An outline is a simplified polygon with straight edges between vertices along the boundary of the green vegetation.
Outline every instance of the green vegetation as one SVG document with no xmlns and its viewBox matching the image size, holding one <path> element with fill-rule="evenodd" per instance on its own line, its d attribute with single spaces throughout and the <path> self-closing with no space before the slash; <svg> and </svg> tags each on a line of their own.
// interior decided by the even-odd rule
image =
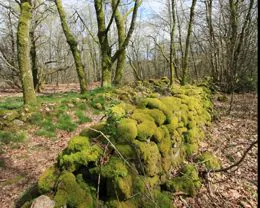
<svg viewBox="0 0 260 208">
<path fill-rule="evenodd" d="M 0 145 L 1 143 L 6 144 L 8 144 L 12 142 L 21 142 L 25 141 L 26 137 L 26 133 L 22 131 L 20 132 L 16 132 L 16 133 L 4 131 L 0 131 Z"/>
<path fill-rule="evenodd" d="M 194 164 L 189 163 L 191 158 L 212 168 L 213 160 L 208 160 L 205 154 L 198 156 L 199 143 L 205 138 L 203 127 L 210 124 L 212 107 L 209 91 L 202 87 L 190 86 L 175 86 L 169 89 L 171 94 L 166 96 L 154 95 L 167 86 L 168 81 L 162 80 L 152 80 L 154 81 L 131 87 L 127 86 L 115 89 L 111 88 L 104 88 L 96 89 L 78 97 L 74 93 L 66 94 L 65 98 L 51 96 L 39 98 L 42 103 L 39 111 L 33 110 L 28 117 L 29 124 L 37 127 L 36 134 L 48 137 L 55 137 L 57 130 L 74 131 L 79 124 L 92 121 L 86 115 L 97 110 L 97 104 L 101 105 L 99 111 L 106 115 L 107 119 L 82 131 L 79 136 L 72 137 L 67 146 L 59 155 L 56 164 L 44 172 L 38 182 L 39 192 L 47 194 L 56 201 L 56 206 L 83 207 L 88 203 L 91 208 L 96 203 L 97 181 L 100 175 L 100 190 L 98 203 L 111 207 L 152 207 L 156 205 L 164 207 L 173 207 L 169 192 L 182 192 L 192 196 L 200 189 L 201 182 Z M 175 169 L 180 173 L 176 177 L 172 177 L 170 170 Z M 75 199 L 76 195 L 81 196 L 83 199 Z M 108 138 L 114 146 L 107 144 Z M 105 138 L 99 131 L 103 132 L 108 137 Z M 146 196 L 148 189 L 151 196 Z"/>
</svg>

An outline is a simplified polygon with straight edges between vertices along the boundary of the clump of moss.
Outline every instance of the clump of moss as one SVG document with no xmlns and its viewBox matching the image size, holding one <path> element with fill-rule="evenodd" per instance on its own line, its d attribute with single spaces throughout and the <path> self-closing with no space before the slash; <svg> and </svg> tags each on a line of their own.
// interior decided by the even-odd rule
<svg viewBox="0 0 260 208">
<path fill-rule="evenodd" d="M 141 107 L 146 107 L 150 109 L 158 109 L 162 111 L 165 115 L 166 116 L 166 120 L 168 123 L 172 119 L 173 115 L 171 111 L 167 107 L 160 99 L 156 98 L 147 98 L 143 100 L 140 104 Z"/>
<path fill-rule="evenodd" d="M 72 207 L 87 207 L 91 208 L 94 207 L 94 203 L 93 198 L 90 192 L 90 190 L 83 189 L 77 181 L 75 176 L 71 173 L 66 171 L 64 171 L 58 180 L 58 186 L 57 191 L 54 198 L 56 204 L 55 205 L 57 208 L 65 206 Z"/>
<path fill-rule="evenodd" d="M 131 159 L 135 159 L 136 157 L 136 153 L 132 145 L 126 144 L 117 144 L 116 147 L 121 154 L 122 154 L 124 158 Z"/>
<path fill-rule="evenodd" d="M 105 133 L 104 131 L 106 124 L 106 122 L 100 122 L 100 123 L 93 125 L 89 128 L 87 128 L 83 130 L 80 132 L 80 136 L 86 136 L 84 137 L 94 138 L 99 136 L 100 134 L 101 133 L 97 132 L 98 131 L 100 131 L 104 133 Z M 98 130 L 96 131 L 93 131 L 95 130 Z M 93 129 L 95 129 L 93 130 L 92 129 Z"/>
<path fill-rule="evenodd" d="M 137 134 L 137 122 L 135 120 L 127 118 L 123 118 L 125 119 L 121 119 L 117 127 L 118 139 L 119 144 L 121 142 L 124 142 L 122 143 L 132 141 L 136 138 Z"/>
<path fill-rule="evenodd" d="M 106 206 L 109 208 L 136 208 L 138 207 L 135 201 L 133 200 L 121 201 L 115 200 L 111 200 L 106 202 Z"/>
<path fill-rule="evenodd" d="M 198 161 L 199 161 L 203 164 L 204 164 L 207 169 L 210 170 L 215 170 L 220 168 L 220 162 L 218 158 L 216 156 L 209 152 L 205 152 L 203 153 L 198 157 Z"/>
<path fill-rule="evenodd" d="M 127 103 L 122 103 L 118 104 L 112 107 L 111 108 L 109 112 L 109 119 L 112 119 L 112 121 L 116 121 L 119 120 L 128 114 L 133 112 L 135 110 L 135 106 L 132 105 Z"/>
<path fill-rule="evenodd" d="M 141 141 L 146 141 L 152 137 L 157 128 L 156 124 L 152 121 L 147 120 L 143 122 L 142 123 L 137 125 L 138 135 L 137 134 L 137 139 Z"/>
<path fill-rule="evenodd" d="M 176 177 L 171 180 L 167 181 L 166 184 L 167 190 L 173 192 L 178 192 L 180 191 L 185 193 L 191 196 L 194 196 L 196 192 L 197 192 L 201 185 L 200 179 L 198 175 L 198 173 L 196 169 L 193 165 L 189 164 L 185 166 L 181 172 L 181 176 Z"/>
<path fill-rule="evenodd" d="M 139 168 L 144 171 L 145 171 L 145 174 L 149 176 L 154 176 L 160 173 L 161 171 L 161 156 L 158 148 L 156 144 L 153 142 L 146 143 L 135 140 L 134 143 L 135 145 L 140 158 L 141 158 L 142 164 L 138 164 L 141 166 Z"/>
<path fill-rule="evenodd" d="M 96 173 L 101 174 L 102 177 L 107 178 L 125 177 L 128 175 L 128 170 L 126 164 L 119 158 L 114 156 L 110 158 L 108 163 L 105 165 L 103 165 L 101 169 L 98 167 L 97 167 L 90 169 L 91 174 L 92 173 Z"/>
<path fill-rule="evenodd" d="M 38 186 L 39 192 L 43 194 L 49 192 L 53 191 L 56 181 L 58 178 L 59 174 L 60 174 L 58 169 L 54 166 L 49 168 L 40 176 L 40 177 L 38 181 Z"/>
<path fill-rule="evenodd" d="M 138 109 L 136 110 L 135 110 L 133 114 L 131 116 L 132 119 L 134 119 L 139 123 L 146 121 L 154 121 L 153 117 L 152 117 L 148 114 L 144 111 L 146 110 Z"/>
<path fill-rule="evenodd" d="M 87 137 L 77 136 L 71 139 L 68 144 L 67 148 L 59 155 L 58 160 L 59 166 L 71 172 L 75 171 L 76 170 L 82 165 L 86 166 L 90 162 L 96 162 L 101 155 L 102 151 L 102 150 L 99 146 L 95 145 L 90 145 L 89 140 Z"/>
<path fill-rule="evenodd" d="M 106 182 L 107 192 L 108 197 L 117 197 L 121 200 L 127 199 L 127 198 L 131 197 L 133 190 L 132 181 L 132 177 L 125 163 L 121 159 L 114 156 L 112 156 L 109 160 L 109 162 L 101 167 L 97 167 L 90 169 L 90 173 L 93 174 L 99 174 L 101 175 L 103 179 L 100 180 L 104 180 L 105 177 Z"/>
<path fill-rule="evenodd" d="M 151 116 L 154 120 L 157 125 L 160 126 L 165 122 L 166 118 L 166 117 L 162 111 L 158 109 L 146 109 L 145 112 Z"/>
<path fill-rule="evenodd" d="M 144 197 L 142 198 L 140 204 L 141 202 L 141 207 L 146 208 L 162 207 L 163 208 L 174 208 L 174 206 L 171 198 L 169 193 L 160 191 L 161 190 L 153 190 L 151 194 L 153 196 L 148 197 Z"/>
</svg>

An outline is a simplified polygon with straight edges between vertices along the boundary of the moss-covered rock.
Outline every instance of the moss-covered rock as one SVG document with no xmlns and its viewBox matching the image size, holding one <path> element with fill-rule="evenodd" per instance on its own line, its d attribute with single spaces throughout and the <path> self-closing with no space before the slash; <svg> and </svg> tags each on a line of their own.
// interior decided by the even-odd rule
<svg viewBox="0 0 260 208">
<path fill-rule="evenodd" d="M 138 168 L 142 170 L 140 171 L 145 171 L 145 174 L 149 176 L 154 176 L 160 173 L 161 171 L 161 156 L 159 150 L 157 146 L 154 142 L 148 142 L 150 143 L 145 142 L 141 142 L 137 140 L 135 140 L 134 143 L 138 152 L 139 156 L 141 159 L 141 165 L 140 163 L 137 165 L 141 166 Z"/>
<path fill-rule="evenodd" d="M 58 163 L 60 167 L 61 168 L 69 171 L 72 172 L 79 168 L 82 165 L 87 166 L 89 162 L 94 162 L 98 161 L 98 160 L 101 155 L 103 151 L 102 150 L 99 146 L 95 145 L 91 145 L 88 138 L 80 136 L 76 136 L 71 139 L 68 144 L 67 148 L 59 155 L 58 159 Z"/>
<path fill-rule="evenodd" d="M 92 138 L 98 137 L 101 134 L 98 132 L 97 131 L 100 131 L 104 133 L 105 133 L 104 131 L 105 125 L 106 127 L 106 122 L 101 122 L 99 123 L 94 125 L 89 128 L 88 128 L 84 129 L 80 132 L 80 136 L 82 136 Z M 98 130 L 96 131 L 93 130 L 92 130 L 93 129 Z M 91 129 L 90 128 L 91 128 L 93 128 Z"/>
<path fill-rule="evenodd" d="M 204 152 L 198 157 L 198 161 L 205 165 L 205 167 L 209 170 L 215 170 L 220 168 L 220 160 L 213 154 L 209 152 Z"/>
<path fill-rule="evenodd" d="M 74 174 L 66 171 L 64 171 L 58 180 L 58 186 L 57 191 L 54 198 L 55 202 L 55 207 L 59 208 L 64 206 L 73 207 L 83 208 L 87 207 L 91 208 L 94 207 L 94 201 L 89 189 L 85 189 L 81 187 L 79 183 L 78 183 Z"/>
<path fill-rule="evenodd" d="M 171 191 L 172 192 L 178 192 L 180 191 L 185 193 L 191 196 L 194 196 L 200 187 L 201 185 L 200 179 L 198 175 L 198 173 L 196 169 L 193 165 L 189 164 L 188 163 L 181 171 L 181 176 L 176 177 L 171 180 L 167 181 L 166 184 L 167 190 Z"/>
<path fill-rule="evenodd" d="M 52 192 L 54 189 L 55 184 L 58 178 L 60 173 L 59 172 L 58 167 L 57 169 L 54 165 L 53 167 L 48 168 L 40 177 L 38 181 L 38 186 L 39 192 L 43 194 L 48 192 Z"/>
<path fill-rule="evenodd" d="M 146 141 L 152 137 L 157 128 L 156 124 L 152 121 L 147 120 L 143 122 L 142 123 L 137 125 L 138 135 L 137 134 L 137 139 L 141 141 Z"/>
<path fill-rule="evenodd" d="M 127 118 L 121 119 L 117 127 L 118 139 L 119 137 L 118 141 L 119 143 L 130 142 L 134 140 L 137 136 L 138 131 L 137 130 L 137 122 L 135 120 Z"/>
<path fill-rule="evenodd" d="M 49 193 L 54 196 L 57 206 L 78 207 L 92 207 L 97 203 L 102 207 L 173 207 L 172 201 L 167 191 L 176 192 L 180 191 L 192 196 L 196 194 L 201 184 L 196 168 L 190 162 L 199 150 L 199 142 L 205 138 L 203 127 L 209 123 L 211 119 L 210 113 L 213 106 L 207 93 L 203 88 L 191 86 L 184 86 L 180 87 L 177 85 L 173 88 L 169 87 L 167 80 L 151 80 L 133 87 L 126 86 L 108 93 L 101 91 L 89 99 L 92 104 L 100 103 L 106 111 L 106 121 L 91 127 L 106 134 L 106 140 L 97 132 L 90 129 L 83 130 L 78 137 L 73 137 L 69 142 L 67 147 L 59 156 L 57 165 L 41 176 L 38 185 L 43 193 Z M 195 160 L 205 165 L 209 170 L 217 167 L 216 161 L 208 153 L 204 153 Z M 185 164 L 184 168 L 180 169 L 177 177 L 171 173 Z M 97 184 L 99 182 L 99 200 L 96 202 Z M 123 96 L 127 102 L 119 101 Z"/>
</svg>

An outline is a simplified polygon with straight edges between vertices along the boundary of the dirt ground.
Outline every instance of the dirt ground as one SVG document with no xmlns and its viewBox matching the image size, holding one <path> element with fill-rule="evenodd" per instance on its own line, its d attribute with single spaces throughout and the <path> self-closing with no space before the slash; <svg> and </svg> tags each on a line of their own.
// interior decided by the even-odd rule
<svg viewBox="0 0 260 208">
<path fill-rule="evenodd" d="M 234 94 L 234 103 L 230 115 L 225 114 L 229 108 L 229 102 L 219 102 L 215 99 L 215 108 L 219 113 L 217 120 L 213 122 L 212 126 L 207 129 L 207 139 L 201 145 L 201 150 L 210 150 L 216 154 L 220 158 L 223 167 L 228 167 L 240 159 L 245 151 L 251 143 L 257 140 L 257 97 L 253 94 Z M 257 197 L 258 199 L 257 188 L 258 181 L 257 156 L 258 146 L 255 145 L 251 151 L 249 151 L 244 160 L 239 166 L 234 168 L 227 172 L 215 173 L 208 173 L 208 182 L 203 184 L 203 186 L 195 198 L 185 198 L 181 196 L 177 197 L 175 201 L 176 207 L 209 208 L 217 207 L 230 208 L 253 208 L 257 207 Z"/>
<path fill-rule="evenodd" d="M 17 144 L 15 148 L 9 145 L 3 147 L 0 157 L 3 159 L 4 163 L 0 169 L 0 208 L 13 208 L 15 202 L 26 189 L 36 182 L 38 177 L 45 169 L 53 164 L 59 152 L 66 147 L 67 142 L 73 135 L 77 135 L 83 128 L 99 121 L 102 116 L 90 115 L 94 119 L 92 123 L 83 124 L 79 126 L 77 130 L 70 134 L 60 131 L 56 140 L 53 140 L 37 136 L 29 138 L 25 143 Z M 215 109 L 220 112 L 218 117 L 207 130 L 207 138 L 201 145 L 201 150 L 206 149 L 212 150 L 221 160 L 223 167 L 226 167 L 238 160 L 242 157 L 243 153 L 250 143 L 257 139 L 257 97 L 252 94 L 235 94 L 233 108 L 230 115 L 225 115 L 230 102 L 220 102 L 215 99 Z M 193 198 L 186 198 L 182 195 L 176 196 L 174 202 L 176 206 L 185 208 L 192 207 L 196 208 L 201 207 L 205 208 L 209 207 L 220 207 L 227 208 L 239 207 L 250 208 L 257 207 L 257 147 L 254 147 L 248 154 L 243 163 L 229 172 L 213 173 L 208 173 L 208 183 L 205 182 L 199 193 Z M 6 92 L 5 96 L 10 96 L 11 92 Z"/>
</svg>

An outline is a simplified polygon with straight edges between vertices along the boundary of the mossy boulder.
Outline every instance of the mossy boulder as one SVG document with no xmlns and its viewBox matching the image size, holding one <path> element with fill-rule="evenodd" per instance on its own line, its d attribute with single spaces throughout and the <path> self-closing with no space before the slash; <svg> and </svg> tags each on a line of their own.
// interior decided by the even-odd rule
<svg viewBox="0 0 260 208">
<path fill-rule="evenodd" d="M 137 139 L 141 141 L 146 141 L 151 138 L 154 134 L 157 128 L 156 124 L 152 121 L 146 120 L 145 121 L 137 125 L 138 135 L 137 134 Z"/>
<path fill-rule="evenodd" d="M 66 171 L 64 171 L 58 180 L 58 186 L 57 191 L 54 198 L 55 202 L 55 207 L 59 208 L 64 206 L 73 207 L 84 208 L 88 207 L 90 208 L 94 207 L 94 202 L 93 198 L 89 189 L 87 189 L 87 183 L 84 188 L 78 183 L 74 174 Z"/>
<path fill-rule="evenodd" d="M 148 176 L 154 176 L 160 173 L 161 171 L 161 156 L 159 150 L 157 146 L 154 142 L 141 142 L 137 140 L 135 140 L 134 143 L 136 147 L 138 153 L 141 160 L 141 164 L 139 164 L 139 168 L 141 171 L 145 171 L 145 174 Z"/>
<path fill-rule="evenodd" d="M 100 131 L 104 133 L 106 132 L 104 132 L 105 130 L 106 122 L 100 122 L 100 123 L 90 126 L 90 128 L 83 129 L 80 133 L 80 136 L 88 137 L 90 138 L 94 138 L 100 136 L 100 134 L 101 133 L 97 132 L 97 131 Z M 93 131 L 96 130 L 98 130 L 96 131 Z M 95 129 L 93 130 L 91 129 Z"/>
<path fill-rule="evenodd" d="M 201 186 L 201 182 L 196 169 L 193 165 L 189 164 L 188 164 L 179 172 L 181 172 L 181 176 L 178 176 L 166 182 L 166 186 L 168 191 L 174 192 L 178 192 L 180 191 L 185 193 L 193 197 Z"/>
<path fill-rule="evenodd" d="M 38 181 L 38 186 L 39 192 L 43 194 L 45 193 L 52 192 L 54 189 L 55 184 L 59 176 L 60 172 L 58 168 L 54 166 L 49 168 L 40 176 L 40 177 Z"/>
<path fill-rule="evenodd" d="M 135 120 L 127 118 L 121 119 L 117 127 L 118 138 L 118 142 L 120 143 L 129 142 L 133 141 L 137 136 L 138 131 L 137 130 L 137 122 Z"/>
<path fill-rule="evenodd" d="M 60 168 L 65 169 L 71 172 L 75 171 L 76 170 L 82 165 L 86 166 L 90 162 L 94 162 L 98 161 L 98 160 L 101 155 L 103 151 L 98 145 L 91 145 L 89 141 L 88 137 L 76 136 L 69 141 L 67 148 L 58 156 L 58 164 Z"/>
<path fill-rule="evenodd" d="M 221 165 L 220 166 L 220 161 L 215 155 L 210 152 L 206 151 L 208 152 L 204 152 L 198 157 L 198 161 L 204 165 L 205 165 L 205 167 L 209 170 L 214 170 L 219 169 Z"/>
</svg>

